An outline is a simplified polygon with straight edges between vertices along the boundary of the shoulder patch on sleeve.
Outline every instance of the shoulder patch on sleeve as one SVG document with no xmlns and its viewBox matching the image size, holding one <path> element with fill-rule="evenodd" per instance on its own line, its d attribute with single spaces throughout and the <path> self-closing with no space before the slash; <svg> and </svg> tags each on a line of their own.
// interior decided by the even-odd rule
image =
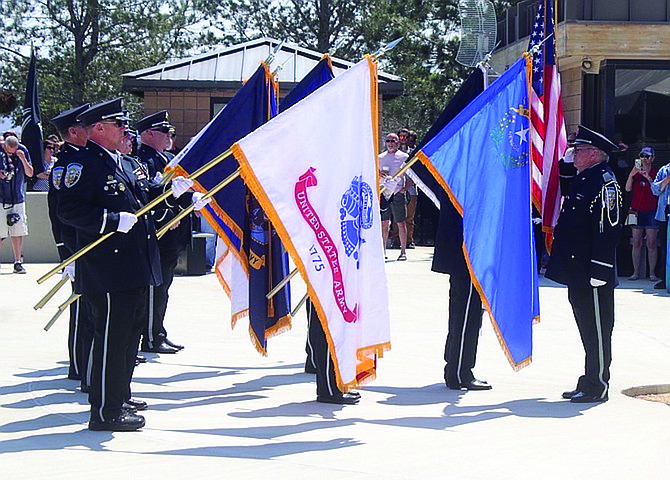
<svg viewBox="0 0 670 480">
<path fill-rule="evenodd" d="M 52 174 L 52 183 L 53 187 L 57 190 L 60 190 L 61 184 L 61 183 L 65 169 L 63 166 L 58 166 L 53 169 Z"/>
<path fill-rule="evenodd" d="M 606 196 L 606 202 L 604 202 L 607 206 L 610 211 L 614 210 L 618 205 L 617 201 L 618 197 L 617 192 L 615 186 L 611 185 L 604 186 L 603 192 Z"/>
<path fill-rule="evenodd" d="M 72 187 L 78 182 L 81 177 L 81 175 L 83 168 L 82 164 L 76 163 L 70 163 L 67 167 L 63 181 L 64 186 L 68 188 Z"/>
</svg>

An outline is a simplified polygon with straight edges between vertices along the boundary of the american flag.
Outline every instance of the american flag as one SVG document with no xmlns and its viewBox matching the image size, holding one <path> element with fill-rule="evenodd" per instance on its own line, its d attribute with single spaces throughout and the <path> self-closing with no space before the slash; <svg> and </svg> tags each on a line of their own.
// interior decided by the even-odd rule
<svg viewBox="0 0 670 480">
<path fill-rule="evenodd" d="M 556 66 L 554 25 L 551 4 L 553 0 L 542 0 L 540 2 L 529 44 L 529 51 L 533 52 L 531 103 L 531 157 L 532 191 L 533 203 L 542 216 L 543 230 L 550 233 L 556 224 L 559 212 L 560 197 L 558 167 L 558 161 L 563 155 L 567 146 L 567 142 L 561 93 L 560 75 Z"/>
</svg>

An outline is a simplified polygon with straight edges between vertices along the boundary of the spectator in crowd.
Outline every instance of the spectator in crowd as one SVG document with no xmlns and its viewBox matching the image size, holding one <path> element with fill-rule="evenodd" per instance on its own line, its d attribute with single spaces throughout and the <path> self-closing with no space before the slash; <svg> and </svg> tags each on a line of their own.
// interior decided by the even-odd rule
<svg viewBox="0 0 670 480">
<path fill-rule="evenodd" d="M 660 266 L 659 271 L 660 281 L 653 287 L 656 289 L 667 289 L 667 259 L 668 238 L 668 217 L 670 213 L 670 162 L 664 166 L 661 167 L 655 177 L 651 187 L 653 193 L 658 196 L 657 208 L 655 218 L 659 222 L 660 232 L 659 258 Z"/>
<path fill-rule="evenodd" d="M 49 190 L 49 175 L 54 165 L 57 160 L 56 155 L 59 149 L 59 143 L 56 136 L 56 141 L 54 141 L 53 136 L 51 136 L 42 142 L 44 150 L 43 156 L 44 168 L 43 172 L 36 175 L 36 179 L 33 185 L 32 191 L 43 191 L 45 192 Z"/>
<path fill-rule="evenodd" d="M 632 249 L 633 273 L 629 280 L 637 280 L 640 276 L 640 266 L 642 258 L 642 246 L 645 233 L 651 281 L 658 281 L 655 272 L 657 261 L 657 242 L 659 223 L 655 218 L 657 206 L 657 197 L 652 193 L 651 185 L 658 171 L 651 166 L 656 152 L 650 147 L 643 147 L 639 156 L 626 181 L 625 188 L 627 192 L 632 192 L 631 213 L 636 214 L 636 224 L 631 225 L 633 242 Z"/>
<path fill-rule="evenodd" d="M 397 261 L 406 261 L 406 245 L 407 233 L 405 220 L 407 215 L 406 180 L 406 174 L 394 179 L 393 177 L 401 168 L 409 156 L 398 150 L 399 138 L 396 133 L 389 133 L 385 141 L 387 149 L 379 156 L 380 180 L 385 189 L 382 195 L 381 204 L 382 230 L 385 249 L 389 233 L 389 225 L 392 219 L 398 224 L 401 251 Z"/>
<path fill-rule="evenodd" d="M 14 256 L 14 273 L 25 274 L 26 272 L 22 264 L 22 257 L 23 237 L 28 235 L 27 220 L 25 206 L 25 199 L 26 187 L 25 178 L 33 176 L 33 169 L 28 156 L 20 146 L 17 136 L 8 135 L 2 144 L 0 150 L 0 201 L 2 201 L 2 215 L 0 219 L 0 250 L 3 239 L 11 237 Z"/>
</svg>

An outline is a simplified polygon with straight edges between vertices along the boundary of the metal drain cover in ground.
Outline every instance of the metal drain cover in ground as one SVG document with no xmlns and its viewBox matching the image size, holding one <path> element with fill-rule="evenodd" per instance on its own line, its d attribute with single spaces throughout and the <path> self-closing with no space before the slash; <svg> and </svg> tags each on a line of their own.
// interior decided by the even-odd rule
<svg viewBox="0 0 670 480">
<path fill-rule="evenodd" d="M 664 403 L 670 405 L 670 385 L 665 384 L 663 385 L 651 385 L 647 386 L 633 387 L 623 390 L 622 393 L 631 397 L 654 402 Z"/>
</svg>

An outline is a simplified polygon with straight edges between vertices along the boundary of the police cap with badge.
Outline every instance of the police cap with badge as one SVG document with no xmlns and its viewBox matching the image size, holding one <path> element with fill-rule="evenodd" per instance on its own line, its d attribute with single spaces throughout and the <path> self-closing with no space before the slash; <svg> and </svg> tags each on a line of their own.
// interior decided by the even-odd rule
<svg viewBox="0 0 670 480">
<path fill-rule="evenodd" d="M 163 110 L 147 116 L 146 116 L 135 123 L 134 127 L 140 134 L 147 130 L 158 130 L 164 133 L 169 133 L 170 129 L 174 129 L 174 126 L 170 124 L 168 111 Z"/>
<path fill-rule="evenodd" d="M 90 108 L 91 104 L 87 103 L 80 106 L 65 110 L 55 117 L 51 119 L 51 123 L 55 126 L 57 130 L 63 134 L 67 132 L 70 127 L 82 123 L 78 120 L 78 116 Z"/>
<path fill-rule="evenodd" d="M 569 145 L 574 145 L 585 144 L 590 145 L 599 149 L 608 155 L 615 151 L 618 151 L 618 146 L 611 141 L 605 136 L 579 124 L 577 135 L 573 142 Z"/>
<path fill-rule="evenodd" d="M 594 202 L 601 201 L 603 211 L 609 212 L 604 216 L 608 219 L 611 226 L 619 223 L 618 207 L 621 201 L 621 192 L 615 177 L 608 166 L 602 172 L 602 189 L 600 195 Z M 579 124 L 577 136 L 572 145 L 590 145 L 604 152 L 609 156 L 611 153 L 619 150 L 618 146 L 603 135 L 587 128 Z"/>
<path fill-rule="evenodd" d="M 92 106 L 78 115 L 77 120 L 87 126 L 106 121 L 118 121 L 127 124 L 128 120 L 127 112 L 123 108 L 123 98 L 116 98 L 116 99 L 100 103 Z"/>
</svg>

